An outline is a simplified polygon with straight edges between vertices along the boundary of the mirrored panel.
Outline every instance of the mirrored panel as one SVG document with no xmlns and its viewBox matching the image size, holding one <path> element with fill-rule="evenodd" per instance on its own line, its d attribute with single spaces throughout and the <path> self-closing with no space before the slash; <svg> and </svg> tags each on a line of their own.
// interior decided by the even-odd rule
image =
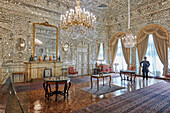
<svg viewBox="0 0 170 113">
<path fill-rule="evenodd" d="M 15 46 L 18 51 L 24 51 L 26 47 L 26 44 L 24 39 L 22 38 L 18 38 L 16 41 L 16 42 Z"/>
<path fill-rule="evenodd" d="M 34 23 L 34 42 L 33 47 L 34 51 L 33 52 L 34 60 L 36 59 L 41 61 L 43 60 L 47 61 L 51 57 L 54 59 L 52 60 L 57 60 L 58 56 L 58 28 L 56 26 L 50 25 L 47 23 Z"/>
</svg>

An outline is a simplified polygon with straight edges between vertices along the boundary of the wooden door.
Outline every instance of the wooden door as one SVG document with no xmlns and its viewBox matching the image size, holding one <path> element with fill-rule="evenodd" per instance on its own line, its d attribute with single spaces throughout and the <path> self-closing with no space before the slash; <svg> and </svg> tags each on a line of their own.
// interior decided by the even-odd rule
<svg viewBox="0 0 170 113">
<path fill-rule="evenodd" d="M 83 47 L 78 47 L 77 60 L 77 65 L 78 75 L 87 75 L 88 73 L 88 67 L 89 69 L 88 65 L 88 61 L 89 63 L 88 58 L 88 46 L 81 46 Z"/>
<path fill-rule="evenodd" d="M 77 68 L 78 70 L 78 75 L 82 75 L 82 62 L 81 64 L 82 60 L 82 53 L 80 52 L 79 51 L 78 56 Z"/>
<path fill-rule="evenodd" d="M 82 56 L 82 65 L 81 63 L 82 67 L 81 66 L 82 69 L 82 75 L 87 75 L 88 73 L 88 53 L 83 53 Z"/>
</svg>

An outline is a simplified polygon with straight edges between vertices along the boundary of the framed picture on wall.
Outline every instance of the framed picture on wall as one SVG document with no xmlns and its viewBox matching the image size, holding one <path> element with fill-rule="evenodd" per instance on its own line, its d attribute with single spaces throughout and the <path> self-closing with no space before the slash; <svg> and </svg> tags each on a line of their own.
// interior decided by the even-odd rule
<svg viewBox="0 0 170 113">
<path fill-rule="evenodd" d="M 44 73 L 43 74 L 44 78 L 51 77 L 52 77 L 52 69 L 44 69 Z"/>
</svg>

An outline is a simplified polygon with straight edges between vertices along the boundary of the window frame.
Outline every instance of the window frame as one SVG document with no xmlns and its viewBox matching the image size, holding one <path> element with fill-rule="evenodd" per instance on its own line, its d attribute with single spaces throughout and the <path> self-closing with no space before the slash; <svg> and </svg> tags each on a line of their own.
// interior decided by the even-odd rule
<svg viewBox="0 0 170 113">
<path fill-rule="evenodd" d="M 104 61 L 105 57 L 105 46 L 103 42 L 98 42 L 97 45 L 97 53 L 98 57 L 97 55 L 97 61 Z M 100 49 L 100 44 L 104 45 L 103 46 L 103 59 L 99 59 Z"/>
</svg>

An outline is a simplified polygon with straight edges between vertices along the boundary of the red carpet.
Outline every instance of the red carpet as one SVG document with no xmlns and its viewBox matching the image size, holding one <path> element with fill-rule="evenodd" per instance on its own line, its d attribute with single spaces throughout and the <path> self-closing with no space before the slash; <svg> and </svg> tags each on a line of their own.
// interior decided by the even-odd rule
<svg viewBox="0 0 170 113">
<path fill-rule="evenodd" d="M 76 113 L 170 113 L 170 83 L 162 82 L 160 82 L 155 84 L 138 90 L 131 92 L 115 97 L 93 104 L 87 107 L 80 110 L 73 112 Z"/>
</svg>

